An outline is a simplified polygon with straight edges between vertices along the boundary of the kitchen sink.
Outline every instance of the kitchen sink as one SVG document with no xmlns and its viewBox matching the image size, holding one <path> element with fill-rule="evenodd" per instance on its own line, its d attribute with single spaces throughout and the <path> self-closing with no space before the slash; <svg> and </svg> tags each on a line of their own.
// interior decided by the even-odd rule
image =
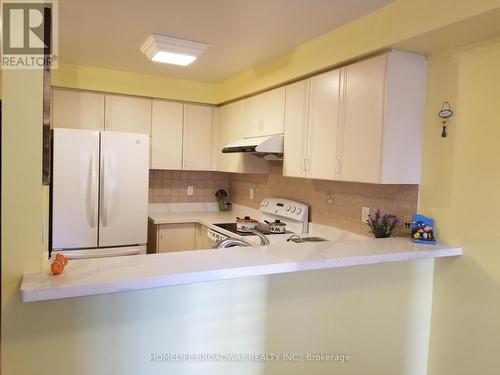
<svg viewBox="0 0 500 375">
<path fill-rule="evenodd" d="M 293 237 L 287 240 L 290 241 L 297 243 L 310 242 L 319 242 L 328 241 L 327 239 L 320 237 L 303 237 L 299 238 L 297 237 Z"/>
</svg>

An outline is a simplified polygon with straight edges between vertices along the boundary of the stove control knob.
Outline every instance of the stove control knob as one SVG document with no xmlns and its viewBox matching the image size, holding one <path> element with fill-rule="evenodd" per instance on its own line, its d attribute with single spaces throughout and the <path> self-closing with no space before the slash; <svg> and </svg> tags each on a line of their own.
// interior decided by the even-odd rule
<svg viewBox="0 0 500 375">
<path fill-rule="evenodd" d="M 267 202 L 269 201 L 263 201 L 261 205 L 263 207 L 267 207 L 269 203 Z"/>
<path fill-rule="evenodd" d="M 292 207 L 291 210 L 292 214 L 293 213 L 296 211 L 296 207 Z"/>
<path fill-rule="evenodd" d="M 296 212 L 297 215 L 300 215 L 302 211 L 301 208 L 298 208 Z"/>
<path fill-rule="evenodd" d="M 286 211 L 290 211 L 291 207 L 290 205 L 287 205 L 285 208 Z"/>
</svg>

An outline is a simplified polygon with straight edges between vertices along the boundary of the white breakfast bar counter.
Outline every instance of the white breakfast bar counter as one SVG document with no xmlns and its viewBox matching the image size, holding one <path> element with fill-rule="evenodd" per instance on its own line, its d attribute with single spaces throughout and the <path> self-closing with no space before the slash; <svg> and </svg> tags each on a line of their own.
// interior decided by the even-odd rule
<svg viewBox="0 0 500 375">
<path fill-rule="evenodd" d="M 459 256 L 463 249 L 443 244 L 431 245 L 416 245 L 406 238 L 389 238 L 295 244 L 279 244 L 262 247 L 238 247 L 221 250 L 203 250 L 106 258 L 84 259 L 70 262 L 62 275 L 53 276 L 49 271 L 33 274 L 25 274 L 21 286 L 22 301 L 29 302 L 130 291 L 244 277 L 352 266 L 433 258 Z"/>
<path fill-rule="evenodd" d="M 444 244 L 430 245 L 419 245 L 406 238 L 375 239 L 321 225 L 311 223 L 309 235 L 325 237 L 330 240 L 326 242 L 292 243 L 279 243 L 261 247 L 238 247 L 216 250 L 200 250 L 104 258 L 84 259 L 70 261 L 63 273 L 59 275 L 52 275 L 47 264 L 43 266 L 43 272 L 24 274 L 21 286 L 21 297 L 23 302 L 30 302 L 122 292 L 236 278 L 372 264 L 458 256 L 463 252 L 461 248 Z M 214 228 L 213 224 L 234 221 L 236 216 L 249 215 L 258 218 L 259 211 L 242 206 L 234 205 L 231 212 L 218 212 L 216 204 L 171 204 L 171 205 L 150 205 L 149 221 L 154 224 L 166 224 L 195 222 Z"/>
</svg>

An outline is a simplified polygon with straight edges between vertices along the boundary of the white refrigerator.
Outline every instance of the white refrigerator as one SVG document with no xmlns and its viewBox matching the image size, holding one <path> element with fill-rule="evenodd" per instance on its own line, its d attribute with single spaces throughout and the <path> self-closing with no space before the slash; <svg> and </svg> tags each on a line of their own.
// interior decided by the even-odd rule
<svg viewBox="0 0 500 375">
<path fill-rule="evenodd" d="M 68 129 L 53 129 L 53 158 L 51 227 L 51 249 L 74 259 L 81 258 L 115 256 L 145 253 L 147 240 L 149 161 L 149 136 L 144 134 Z"/>
</svg>

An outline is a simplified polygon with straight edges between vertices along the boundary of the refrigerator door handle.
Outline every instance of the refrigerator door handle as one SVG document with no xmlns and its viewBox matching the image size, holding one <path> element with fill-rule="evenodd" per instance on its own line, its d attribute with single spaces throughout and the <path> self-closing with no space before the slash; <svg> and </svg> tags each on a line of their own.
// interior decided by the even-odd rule
<svg viewBox="0 0 500 375">
<path fill-rule="evenodd" d="M 101 197 L 101 223 L 103 227 L 107 227 L 108 211 L 108 197 L 107 199 L 108 191 L 107 193 L 108 187 L 108 165 L 107 154 L 104 154 L 103 158 L 102 171 L 102 177 L 101 184 L 102 188 Z"/>
<path fill-rule="evenodd" d="M 100 249 L 94 250 L 81 250 L 59 251 L 63 254 L 69 259 L 78 259 L 101 258 L 114 257 L 121 256 L 138 255 L 142 253 L 140 248 L 131 248 L 133 249 L 115 250 Z"/>
<path fill-rule="evenodd" d="M 91 213 L 90 218 L 90 227 L 93 228 L 96 226 L 96 205 L 97 183 L 98 179 L 97 178 L 97 160 L 95 151 L 91 151 L 91 170 L 90 193 L 90 203 L 89 201 L 90 207 L 89 212 Z"/>
</svg>

